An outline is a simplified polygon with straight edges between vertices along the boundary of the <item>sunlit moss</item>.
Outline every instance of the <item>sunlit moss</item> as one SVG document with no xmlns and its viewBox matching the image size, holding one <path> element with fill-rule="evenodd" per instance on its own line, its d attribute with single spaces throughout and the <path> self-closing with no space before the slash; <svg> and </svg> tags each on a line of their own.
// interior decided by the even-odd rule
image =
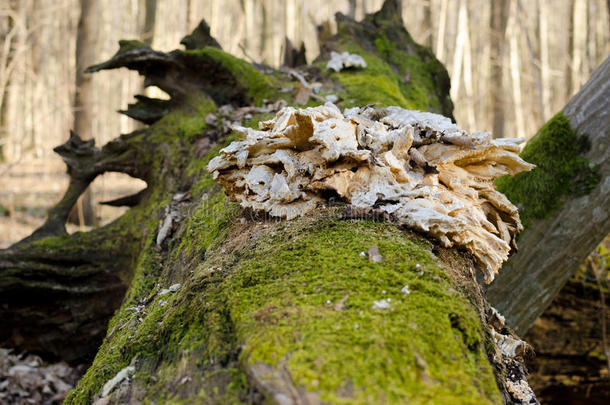
<svg viewBox="0 0 610 405">
<path fill-rule="evenodd" d="M 508 197 L 519 209 L 521 219 L 526 229 L 534 219 L 543 219 L 562 206 L 566 199 L 586 194 L 596 186 L 600 178 L 597 172 L 582 155 L 588 146 L 585 136 L 579 136 L 572 129 L 568 120 L 562 113 L 558 113 L 539 129 L 537 134 L 526 145 L 520 156 L 525 160 L 537 166 L 532 171 L 520 173 L 514 176 L 504 176 L 496 180 L 497 188 Z"/>
</svg>

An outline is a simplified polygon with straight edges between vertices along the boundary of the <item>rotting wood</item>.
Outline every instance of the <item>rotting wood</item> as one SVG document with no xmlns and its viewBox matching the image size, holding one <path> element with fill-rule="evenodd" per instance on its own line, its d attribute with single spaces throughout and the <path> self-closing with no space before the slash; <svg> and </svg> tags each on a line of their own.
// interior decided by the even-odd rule
<svg viewBox="0 0 610 405">
<path fill-rule="evenodd" d="M 172 95 L 171 111 L 151 126 L 110 143 L 119 149 L 123 141 L 128 147 L 115 157 L 119 159 L 135 152 L 149 189 L 127 213 L 111 224 L 88 233 L 38 239 L 20 246 L 45 260 L 72 246 L 81 246 L 77 253 L 67 250 L 61 263 L 41 269 L 35 259 L 19 268 L 15 249 L 3 252 L 6 265 L 0 269 L 0 281 L 9 280 L 15 296 L 23 289 L 25 275 L 44 278 L 62 266 L 71 276 L 88 270 L 95 277 L 111 273 L 129 288 L 92 365 L 66 403 L 88 403 L 97 400 L 115 403 L 187 399 L 203 402 L 278 402 L 267 388 L 272 382 L 282 385 L 272 392 L 290 392 L 294 403 L 301 398 L 320 398 L 325 402 L 382 401 L 390 396 L 401 402 L 441 396 L 448 402 L 498 403 L 516 401 L 509 388 L 507 367 L 488 330 L 487 307 L 475 278 L 473 260 L 456 249 L 446 249 L 393 224 L 369 218 L 347 218 L 333 208 L 290 221 L 271 221 L 226 202 L 222 188 L 215 186 L 204 167 L 215 154 L 208 149 L 228 144 L 224 121 L 250 125 L 264 118 L 245 113 L 239 120 L 236 114 L 252 104 L 261 105 L 284 97 L 293 105 L 294 93 L 280 91 L 296 83 L 290 75 L 272 71 L 267 74 L 215 48 L 160 53 L 137 43 L 123 43 L 118 55 L 91 70 L 122 67 L 134 68 Z M 447 73 L 430 52 L 416 45 L 402 26 L 400 1 L 386 1 L 381 11 L 359 22 L 337 15 L 340 32 L 327 43 L 320 61 L 326 62 L 331 51 L 343 52 L 346 40 L 383 69 L 387 94 L 369 77 L 378 77 L 365 69 L 337 72 L 309 70 L 329 93 L 340 90 L 347 101 L 367 83 L 386 106 L 396 102 L 451 113 Z M 473 152 L 461 134 L 419 135 L 420 148 L 434 148 L 434 142 Z M 90 257 L 92 249 L 108 260 L 127 265 L 119 269 L 102 262 L 95 268 L 73 261 L 80 254 Z M 134 376 L 105 393 L 103 387 L 126 366 L 134 367 Z M 375 48 L 375 39 L 384 36 L 400 42 L 394 53 Z M 377 245 L 382 262 L 371 261 L 358 253 Z M 420 165 L 431 171 L 438 162 L 421 151 Z M 69 287 L 81 292 L 88 280 L 72 280 Z M 112 312 L 118 302 L 94 298 Z M 9 307 L 16 313 L 27 305 L 13 301 Z M 339 312 L 335 304 L 348 294 L 350 298 Z M 90 304 L 91 295 L 81 294 L 79 305 Z M 36 324 L 35 320 L 27 325 L 13 323 L 15 332 Z M 38 286 L 45 294 L 59 282 Z M 365 84 L 352 87 L 344 74 Z M 415 62 L 407 77 L 403 62 Z M 104 316 L 97 319 L 98 330 L 105 327 Z M 66 302 L 74 311 L 78 315 L 78 304 Z M 254 372 L 262 362 L 264 374 Z M 374 309 L 375 303 L 382 301 L 384 308 Z M 71 331 L 79 332 L 78 318 Z M 414 87 L 423 91 L 415 98 Z"/>
</svg>

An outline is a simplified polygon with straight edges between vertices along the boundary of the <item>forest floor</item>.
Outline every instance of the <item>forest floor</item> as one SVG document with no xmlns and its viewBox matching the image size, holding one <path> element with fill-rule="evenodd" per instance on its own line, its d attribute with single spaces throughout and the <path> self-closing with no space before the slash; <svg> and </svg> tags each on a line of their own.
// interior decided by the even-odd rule
<svg viewBox="0 0 610 405">
<path fill-rule="evenodd" d="M 0 348 L 0 405 L 24 405 L 28 404 L 41 405 L 58 405 L 62 403 L 68 393 L 76 384 L 84 372 L 84 366 L 71 367 L 64 362 L 51 364 L 45 363 L 40 357 L 33 355 L 18 355 L 9 350 Z"/>
</svg>

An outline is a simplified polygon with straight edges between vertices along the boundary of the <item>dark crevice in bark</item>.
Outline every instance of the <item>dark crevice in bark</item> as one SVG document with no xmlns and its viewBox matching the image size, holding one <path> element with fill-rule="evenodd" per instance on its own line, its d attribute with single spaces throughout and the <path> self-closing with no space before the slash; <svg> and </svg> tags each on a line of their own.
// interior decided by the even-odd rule
<svg viewBox="0 0 610 405">
<path fill-rule="evenodd" d="M 0 345 L 16 347 L 40 354 L 51 360 L 64 360 L 73 364 L 91 361 L 106 329 L 106 322 L 120 303 L 127 288 L 125 276 L 129 271 L 130 255 L 119 250 L 103 251 L 98 243 L 96 248 L 81 243 L 92 243 L 94 239 L 83 241 L 78 238 L 67 237 L 55 251 L 49 252 L 43 246 L 30 243 L 22 244 L 0 251 L 0 322 Z"/>
</svg>

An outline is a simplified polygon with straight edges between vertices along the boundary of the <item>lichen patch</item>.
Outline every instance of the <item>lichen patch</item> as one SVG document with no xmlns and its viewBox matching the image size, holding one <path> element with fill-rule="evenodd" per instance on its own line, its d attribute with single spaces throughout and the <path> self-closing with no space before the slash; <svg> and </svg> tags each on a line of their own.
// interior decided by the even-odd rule
<svg viewBox="0 0 610 405">
<path fill-rule="evenodd" d="M 440 241 L 444 247 L 461 246 L 473 253 L 482 267 L 487 282 L 491 282 L 514 244 L 516 235 L 522 228 L 517 209 L 504 195 L 495 190 L 494 181 L 497 177 L 529 170 L 534 167 L 518 157 L 520 139 L 493 139 L 489 133 L 468 134 L 442 115 L 392 107 L 377 109 L 369 107 L 347 109 L 343 113 L 331 102 L 322 106 L 299 109 L 284 107 L 273 119 L 259 124 L 259 130 L 237 126 L 233 129 L 245 137 L 221 150 L 220 155 L 210 161 L 208 168 L 216 181 L 223 185 L 230 198 L 245 207 L 268 212 L 274 216 L 290 219 L 310 213 L 333 197 L 359 208 L 373 208 L 390 215 L 399 223 L 426 233 Z"/>
</svg>

